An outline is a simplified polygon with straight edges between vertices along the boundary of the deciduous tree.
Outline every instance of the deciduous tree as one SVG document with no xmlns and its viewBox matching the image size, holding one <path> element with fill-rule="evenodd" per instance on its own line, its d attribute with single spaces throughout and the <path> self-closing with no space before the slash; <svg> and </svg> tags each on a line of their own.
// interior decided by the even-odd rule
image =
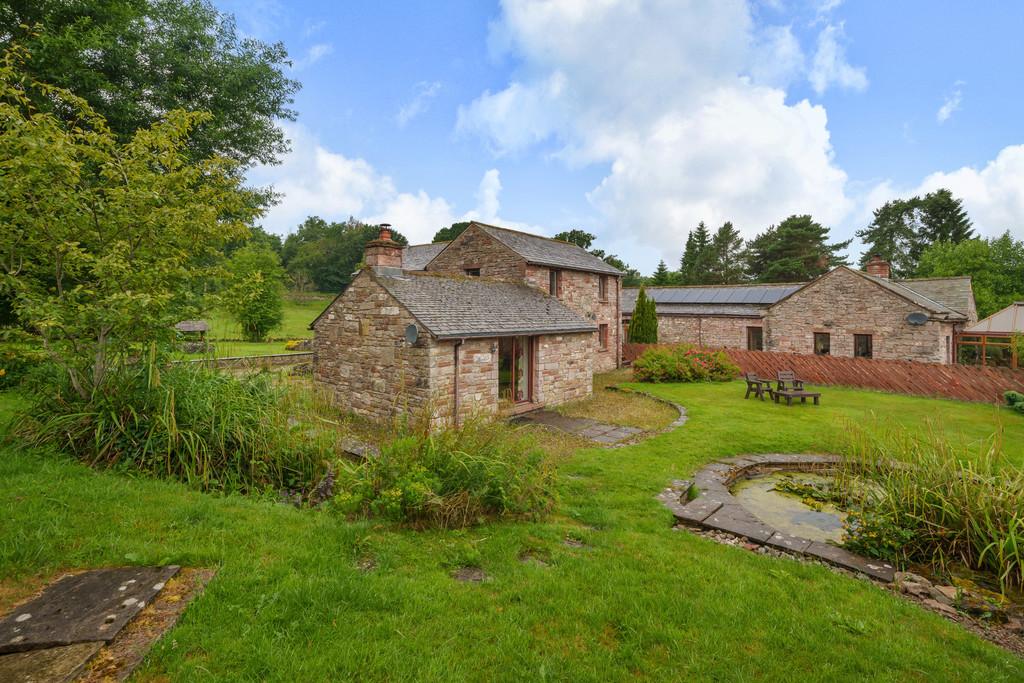
<svg viewBox="0 0 1024 683">
<path fill-rule="evenodd" d="M 24 69 L 35 80 L 62 87 L 85 99 L 122 143 L 131 139 L 136 130 L 148 128 L 175 109 L 210 112 L 192 128 L 186 142 L 192 158 L 201 159 L 216 155 L 232 158 L 242 168 L 258 163 L 274 163 L 288 146 L 279 122 L 296 118 L 289 106 L 300 84 L 284 75 L 290 61 L 282 43 L 267 44 L 251 37 L 239 36 L 232 16 L 220 12 L 207 0 L 5 0 L 0 3 L 0 49 L 19 43 L 32 54 Z M 67 121 L 74 121 L 79 110 L 38 90 L 29 94 L 36 109 L 52 112 Z"/>
<path fill-rule="evenodd" d="M 228 261 L 229 283 L 224 295 L 225 306 L 242 329 L 243 336 L 249 341 L 264 341 L 271 330 L 280 325 L 283 319 L 283 283 L 284 273 L 278 254 L 266 245 L 250 244 L 236 251 Z"/>
<path fill-rule="evenodd" d="M 163 120 L 121 141 L 86 102 L 67 91 L 33 81 L 21 69 L 26 53 L 14 47 L 0 61 L 0 287 L 12 297 L 19 319 L 36 331 L 50 358 L 62 369 L 74 391 L 84 401 L 104 390 L 113 370 L 130 363 L 148 348 L 158 351 L 169 349 L 174 323 L 199 313 L 199 283 L 213 277 L 225 244 L 247 234 L 246 223 L 254 217 L 252 196 L 241 187 L 236 163 L 223 157 L 197 159 L 189 153 L 190 134 L 212 116 L 173 110 Z M 40 98 L 73 115 L 58 117 L 34 106 Z"/>
</svg>

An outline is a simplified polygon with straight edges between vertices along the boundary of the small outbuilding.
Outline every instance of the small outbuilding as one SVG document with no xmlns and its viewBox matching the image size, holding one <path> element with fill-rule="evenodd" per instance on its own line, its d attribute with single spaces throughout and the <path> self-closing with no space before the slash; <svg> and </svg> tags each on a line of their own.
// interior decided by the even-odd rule
<svg viewBox="0 0 1024 683">
<path fill-rule="evenodd" d="M 958 362 L 967 364 L 1019 368 L 1021 363 L 1020 350 L 1014 341 L 1024 335 L 1024 301 L 1018 301 L 964 329 L 957 341 L 957 354 Z"/>
</svg>

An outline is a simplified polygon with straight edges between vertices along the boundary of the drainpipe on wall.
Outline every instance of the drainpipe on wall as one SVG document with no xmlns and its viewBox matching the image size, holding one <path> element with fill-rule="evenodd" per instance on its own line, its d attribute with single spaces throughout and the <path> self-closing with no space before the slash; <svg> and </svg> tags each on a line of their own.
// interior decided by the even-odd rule
<svg viewBox="0 0 1024 683">
<path fill-rule="evenodd" d="M 455 427 L 459 426 L 460 419 L 459 415 L 460 401 L 459 383 L 460 363 L 460 349 L 465 340 L 463 339 L 455 342 L 453 347 L 454 361 L 453 399 L 453 423 Z"/>
</svg>

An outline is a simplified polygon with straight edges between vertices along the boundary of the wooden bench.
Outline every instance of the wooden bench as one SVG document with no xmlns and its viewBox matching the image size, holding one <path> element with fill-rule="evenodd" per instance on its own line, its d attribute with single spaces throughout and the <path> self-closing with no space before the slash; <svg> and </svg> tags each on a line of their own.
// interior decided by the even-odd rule
<svg viewBox="0 0 1024 683">
<path fill-rule="evenodd" d="M 755 373 L 745 373 L 744 378 L 747 384 L 746 392 L 744 398 L 748 399 L 752 393 L 763 401 L 765 397 L 765 391 L 771 396 L 772 394 L 771 380 L 763 379 L 759 378 Z"/>
<path fill-rule="evenodd" d="M 800 403 L 806 403 L 807 398 L 812 398 L 814 405 L 819 405 L 820 393 L 794 389 L 786 389 L 782 390 L 776 389 L 773 393 L 774 402 L 779 403 L 780 396 L 786 399 L 787 406 L 791 406 L 794 398 L 800 398 Z"/>
</svg>

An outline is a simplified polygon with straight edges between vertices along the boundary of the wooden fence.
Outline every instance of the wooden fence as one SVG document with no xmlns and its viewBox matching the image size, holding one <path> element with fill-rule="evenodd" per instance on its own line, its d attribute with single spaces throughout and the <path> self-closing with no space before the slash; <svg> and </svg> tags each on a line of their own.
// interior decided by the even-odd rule
<svg viewBox="0 0 1024 683">
<path fill-rule="evenodd" d="M 1011 389 L 1024 392 L 1024 370 L 1013 370 L 1008 368 L 934 364 L 905 361 L 809 355 L 728 349 L 722 350 L 744 371 L 773 379 L 779 370 L 792 370 L 800 378 L 811 384 L 844 386 L 873 389 L 904 394 L 994 403 L 1003 403 L 1003 392 Z M 631 361 L 652 345 L 625 344 L 623 350 L 624 360 Z"/>
</svg>

